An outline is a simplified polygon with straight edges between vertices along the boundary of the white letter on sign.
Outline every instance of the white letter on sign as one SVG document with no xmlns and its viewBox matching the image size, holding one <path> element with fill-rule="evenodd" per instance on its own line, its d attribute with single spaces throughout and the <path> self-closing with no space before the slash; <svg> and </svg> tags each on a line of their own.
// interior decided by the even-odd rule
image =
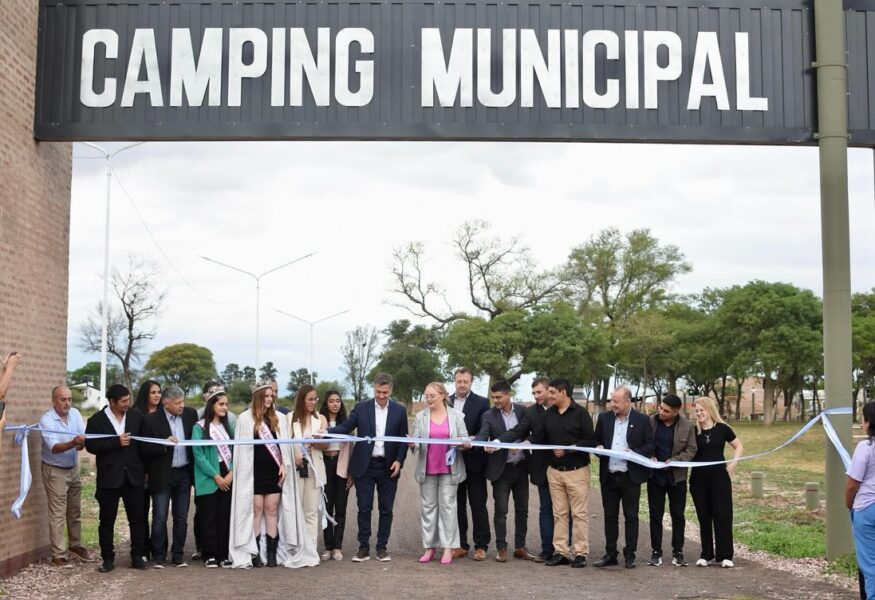
<svg viewBox="0 0 875 600">
<path fill-rule="evenodd" d="M 354 69 L 359 75 L 359 88 L 357 92 L 352 92 L 349 87 L 349 51 L 352 43 L 359 43 L 361 54 L 374 54 L 374 36 L 370 30 L 363 28 L 344 28 L 338 32 L 336 39 L 335 97 L 340 104 L 347 106 L 365 106 L 372 100 L 374 89 L 374 65 L 372 60 L 356 60 Z"/>
<path fill-rule="evenodd" d="M 665 31 L 644 31 L 644 92 L 645 98 L 644 109 L 658 109 L 658 81 L 674 81 L 680 77 L 682 68 L 681 61 L 681 39 L 676 33 Z M 661 45 L 668 49 L 668 61 L 665 67 L 658 66 L 658 49 Z"/>
<path fill-rule="evenodd" d="M 718 110 L 726 110 L 730 109 L 718 39 L 716 32 L 699 32 L 697 40 L 688 101 L 687 110 L 699 110 L 703 96 L 714 96 Z M 712 84 L 705 83 L 706 66 L 710 66 Z"/>
<path fill-rule="evenodd" d="M 422 28 L 421 105 L 425 107 L 434 107 L 434 92 L 436 92 L 441 106 L 453 106 L 458 92 L 461 107 L 471 107 L 473 103 L 473 28 L 456 28 L 450 53 L 449 63 L 445 63 L 439 28 Z"/>
<path fill-rule="evenodd" d="M 173 28 L 172 33 L 172 44 L 170 98 L 170 106 L 182 106 L 183 89 L 190 106 L 202 107 L 207 88 L 209 88 L 209 106 L 217 106 L 221 104 L 222 28 L 206 28 L 202 40 L 199 58 L 196 65 L 195 61 L 190 28 Z"/>
<path fill-rule="evenodd" d="M 231 28 L 230 33 L 228 75 L 228 106 L 241 106 L 242 84 L 242 78 L 259 78 L 265 73 L 267 64 L 267 35 L 263 30 L 254 28 Z M 248 64 L 243 63 L 243 49 L 246 43 L 251 43 L 253 47 L 252 54 L 252 62 Z"/>
<path fill-rule="evenodd" d="M 606 90 L 604 94 L 599 94 L 596 89 L 595 78 L 595 47 L 600 44 L 605 46 L 606 54 L 606 60 L 617 60 L 619 56 L 619 38 L 615 32 L 607 30 L 591 30 L 584 33 L 582 45 L 583 63 L 583 101 L 586 106 L 605 109 L 615 107 L 619 102 L 619 79 L 606 79 Z"/>
<path fill-rule="evenodd" d="M 92 29 L 85 32 L 83 37 L 80 82 L 80 100 L 82 104 L 89 107 L 98 108 L 108 107 L 115 102 L 117 87 L 116 79 L 112 77 L 106 77 L 104 81 L 104 91 L 99 94 L 94 91 L 94 71 L 95 49 L 97 44 L 104 44 L 106 51 L 106 59 L 116 59 L 118 55 L 118 35 L 115 31 L 107 29 Z"/>
<path fill-rule="evenodd" d="M 739 110 L 768 111 L 768 98 L 750 96 L 750 76 L 749 53 L 749 44 L 748 33 L 735 33 L 736 53 L 736 89 L 737 97 L 736 108 Z"/>
<path fill-rule="evenodd" d="M 290 106 L 303 106 L 303 81 L 306 76 L 316 106 L 328 106 L 330 102 L 330 28 L 317 28 L 317 50 L 316 57 L 313 56 L 304 28 L 290 28 L 290 65 L 289 78 Z"/>
<path fill-rule="evenodd" d="M 548 108 L 561 108 L 562 97 L 561 92 L 561 58 L 560 33 L 558 29 L 551 29 L 547 31 L 547 58 L 545 62 L 535 31 L 531 29 L 522 29 L 520 33 L 520 66 L 521 108 L 531 108 L 534 104 L 534 79 L 537 79 Z"/>
<path fill-rule="evenodd" d="M 516 97 L 516 31 L 512 29 L 503 29 L 503 55 L 502 62 L 503 66 L 502 89 L 499 94 L 492 91 L 491 77 L 492 73 L 491 64 L 492 59 L 491 40 L 491 29 L 483 28 L 477 31 L 477 93 L 478 101 L 485 107 L 506 107 L 511 105 Z"/>
<path fill-rule="evenodd" d="M 133 38 L 121 103 L 122 107 L 132 107 L 136 94 L 143 93 L 149 94 L 150 102 L 153 107 L 163 107 L 163 98 L 160 79 L 154 29 L 136 29 Z M 139 74 L 143 64 L 145 64 L 147 78 L 143 81 L 139 80 Z"/>
</svg>

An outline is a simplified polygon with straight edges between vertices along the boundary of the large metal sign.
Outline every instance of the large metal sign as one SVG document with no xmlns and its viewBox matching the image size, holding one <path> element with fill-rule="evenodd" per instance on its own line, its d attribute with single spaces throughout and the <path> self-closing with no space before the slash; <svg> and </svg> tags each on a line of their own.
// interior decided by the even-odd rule
<svg viewBox="0 0 875 600">
<path fill-rule="evenodd" d="M 515 0 L 319 0 L 231 1 L 41 0 L 35 137 L 42 140 L 135 139 L 405 139 L 635 141 L 812 144 L 816 135 L 812 12 L 808 0 L 669 0 L 665 1 Z M 868 93 L 874 61 L 866 61 L 875 27 L 863 0 L 848 20 L 848 46 L 861 58 L 850 71 L 852 143 L 874 142 L 875 104 Z"/>
</svg>

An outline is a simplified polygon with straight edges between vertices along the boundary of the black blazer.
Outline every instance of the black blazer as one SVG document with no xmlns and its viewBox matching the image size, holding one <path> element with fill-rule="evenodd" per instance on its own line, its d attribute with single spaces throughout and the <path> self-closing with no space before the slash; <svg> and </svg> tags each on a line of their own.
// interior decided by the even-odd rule
<svg viewBox="0 0 875 600">
<path fill-rule="evenodd" d="M 469 392 L 464 404 L 463 411 L 466 428 L 469 433 L 479 432 L 482 426 L 482 417 L 490 408 L 489 402 L 485 397 L 477 395 L 473 392 Z M 484 472 L 486 468 L 487 456 L 483 448 L 474 447 L 462 452 L 467 472 Z M 455 408 L 455 400 L 456 398 L 455 393 L 449 397 L 449 402 L 450 406 Z"/>
<path fill-rule="evenodd" d="M 543 405 L 536 403 L 525 408 L 523 416 L 518 425 L 497 438 L 502 442 L 511 442 L 518 439 L 525 439 L 531 437 L 535 432 L 543 427 L 544 417 L 546 410 Z M 531 483 L 535 485 L 543 485 L 547 484 L 546 473 L 548 462 L 548 451 L 538 450 L 540 451 L 529 451 L 526 461 L 530 476 Z"/>
<path fill-rule="evenodd" d="M 631 451 L 651 459 L 655 451 L 654 434 L 647 416 L 631 408 L 629 416 L 629 424 L 627 430 L 627 443 Z M 595 430 L 596 443 L 607 449 L 612 447 L 616 417 L 612 410 L 599 414 Z M 650 475 L 650 469 L 633 462 L 628 462 L 628 472 L 631 481 L 636 484 L 643 484 Z M 600 456 L 600 480 L 603 486 L 608 474 L 609 458 Z"/>
<path fill-rule="evenodd" d="M 500 408 L 494 407 L 483 414 L 481 428 L 475 439 L 482 441 L 496 440 L 507 431 Z M 487 454 L 487 461 L 485 473 L 487 478 L 491 481 L 497 481 L 503 474 L 509 453 L 508 449 L 500 449 L 491 454 Z M 512 408 L 516 416 L 518 423 L 522 422 L 525 410 L 520 404 L 513 404 Z M 525 439 L 524 435 L 509 441 Z"/>
<path fill-rule="evenodd" d="M 132 486 L 142 486 L 144 482 L 144 471 L 140 453 L 142 444 L 134 439 L 129 446 L 122 448 L 118 437 L 111 438 L 87 439 L 85 445 L 87 451 L 95 455 L 97 471 L 96 486 L 102 489 L 116 489 L 125 485 L 126 479 Z M 100 410 L 89 418 L 86 425 L 86 434 L 109 434 L 115 436 L 116 432 L 104 410 Z M 134 436 L 142 435 L 143 415 L 137 410 L 128 410 L 126 414 L 125 431 Z"/>
<path fill-rule="evenodd" d="M 359 437 L 376 436 L 375 407 L 374 409 L 375 398 L 359 402 L 355 405 L 346 420 L 339 425 L 328 429 L 328 433 L 349 434 L 355 429 Z M 406 409 L 401 405 L 393 400 L 389 400 L 385 435 L 406 437 L 408 433 L 408 422 Z M 356 442 L 353 448 L 348 469 L 348 473 L 356 479 L 364 475 L 370 462 L 373 449 L 371 444 L 363 442 Z M 406 456 L 408 447 L 405 443 L 387 442 L 385 446 L 385 458 L 387 471 L 391 466 L 393 462 L 397 461 L 403 466 Z"/>
<path fill-rule="evenodd" d="M 149 490 L 154 491 L 161 491 L 170 481 L 173 456 L 175 447 L 148 443 L 143 445 L 141 453 L 143 457 L 145 471 L 148 476 Z M 159 406 L 157 410 L 145 417 L 143 425 L 143 436 L 165 439 L 172 435 L 169 421 L 163 407 Z M 192 430 L 198 418 L 196 409 L 185 407 L 181 416 L 186 440 L 192 439 Z M 194 460 L 192 447 L 186 447 L 189 474 L 193 477 Z"/>
</svg>

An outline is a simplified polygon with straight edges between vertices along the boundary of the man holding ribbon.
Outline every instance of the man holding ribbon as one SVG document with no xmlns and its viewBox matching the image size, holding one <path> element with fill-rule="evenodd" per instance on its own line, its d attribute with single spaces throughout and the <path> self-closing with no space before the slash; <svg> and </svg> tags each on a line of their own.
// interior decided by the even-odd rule
<svg viewBox="0 0 875 600">
<path fill-rule="evenodd" d="M 66 386 L 57 386 L 52 391 L 52 409 L 46 412 L 39 421 L 42 430 L 41 471 L 48 503 L 49 523 L 49 536 L 52 549 L 52 565 L 63 568 L 72 566 L 66 553 L 65 524 L 69 540 L 69 552 L 85 562 L 91 562 L 92 558 L 82 545 L 81 530 L 81 485 L 78 453 L 85 448 L 85 424 L 78 410 L 72 406 L 72 393 Z"/>
</svg>

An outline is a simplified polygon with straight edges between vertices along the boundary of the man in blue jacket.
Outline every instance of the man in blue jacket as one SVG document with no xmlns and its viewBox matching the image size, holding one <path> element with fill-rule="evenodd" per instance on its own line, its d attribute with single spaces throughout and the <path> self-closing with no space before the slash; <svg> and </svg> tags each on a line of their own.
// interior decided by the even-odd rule
<svg viewBox="0 0 875 600">
<path fill-rule="evenodd" d="M 377 492 L 379 515 L 376 548 L 376 559 L 380 561 L 392 560 L 387 550 L 393 516 L 393 508 L 399 476 L 406 457 L 407 447 L 405 443 L 376 441 L 372 443 L 358 442 L 353 447 L 348 473 L 354 478 L 358 510 L 358 535 L 359 549 L 352 562 L 362 562 L 370 559 L 371 519 L 375 487 Z M 372 437 L 389 436 L 406 437 L 408 433 L 407 413 L 405 407 L 390 399 L 394 381 L 388 373 L 378 373 L 374 381 L 374 398 L 357 403 L 346 420 L 338 426 L 328 429 L 329 433 L 348 434 L 356 429 L 359 437 Z"/>
</svg>

